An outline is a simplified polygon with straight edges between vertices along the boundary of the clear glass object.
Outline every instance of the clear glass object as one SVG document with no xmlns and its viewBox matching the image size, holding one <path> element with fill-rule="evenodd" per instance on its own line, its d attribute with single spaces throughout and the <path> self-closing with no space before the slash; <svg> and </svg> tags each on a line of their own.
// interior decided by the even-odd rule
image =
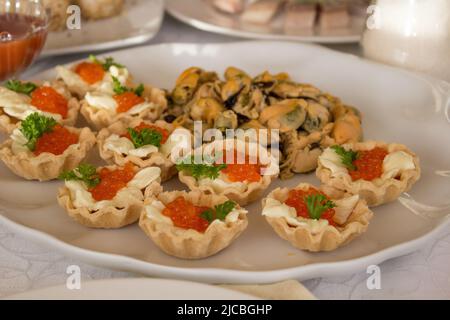
<svg viewBox="0 0 450 320">
<path fill-rule="evenodd" d="M 389 64 L 407 68 L 432 75 L 438 78 L 450 81 L 450 0 L 377 0 L 368 10 L 369 16 L 364 34 L 361 42 L 364 54 L 368 58 Z"/>
<path fill-rule="evenodd" d="M 28 67 L 40 53 L 46 41 L 49 15 L 39 0 L 0 0 L 0 82 L 18 75 Z"/>
</svg>

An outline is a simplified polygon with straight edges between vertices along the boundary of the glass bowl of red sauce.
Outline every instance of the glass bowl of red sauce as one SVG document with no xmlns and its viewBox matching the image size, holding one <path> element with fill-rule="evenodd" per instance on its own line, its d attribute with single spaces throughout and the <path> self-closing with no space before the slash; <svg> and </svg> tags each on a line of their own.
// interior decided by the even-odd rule
<svg viewBox="0 0 450 320">
<path fill-rule="evenodd" d="M 30 65 L 40 53 L 45 43 L 48 31 L 49 15 L 39 0 L 0 0 L 0 82 L 18 75 Z"/>
</svg>

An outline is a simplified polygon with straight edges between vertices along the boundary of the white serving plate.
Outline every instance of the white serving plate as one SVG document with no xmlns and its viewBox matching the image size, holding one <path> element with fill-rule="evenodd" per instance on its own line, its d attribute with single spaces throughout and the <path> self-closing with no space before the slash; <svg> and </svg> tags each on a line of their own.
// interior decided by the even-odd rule
<svg viewBox="0 0 450 320">
<path fill-rule="evenodd" d="M 375 215 L 367 232 L 347 246 L 329 253 L 309 253 L 295 249 L 276 235 L 260 214 L 260 202 L 249 205 L 249 227 L 231 246 L 215 256 L 195 261 L 177 259 L 164 254 L 134 225 L 118 230 L 99 230 L 86 228 L 71 220 L 56 203 L 56 188 L 62 184 L 57 181 L 48 183 L 28 182 L 16 177 L 0 163 L 0 222 L 23 236 L 61 251 L 70 256 L 93 264 L 155 276 L 215 283 L 268 283 L 291 278 L 302 280 L 311 278 L 349 274 L 366 269 L 370 265 L 414 251 L 449 227 L 450 201 L 450 89 L 444 85 L 410 73 L 316 46 L 281 42 L 240 42 L 229 44 L 166 44 L 129 49 L 111 53 L 119 62 L 126 64 L 136 79 L 164 88 L 171 88 L 178 74 L 187 67 L 198 66 L 221 73 L 230 65 L 241 68 L 254 75 L 267 69 L 273 72 L 288 71 L 295 80 L 311 83 L 342 98 L 346 102 L 359 108 L 362 112 L 365 138 L 404 143 L 419 155 L 422 167 L 422 178 L 410 192 L 410 198 L 403 196 L 403 203 L 409 205 L 413 210 L 408 209 L 398 201 L 374 209 Z M 295 176 L 292 180 L 274 182 L 270 189 L 280 186 L 294 186 L 300 182 L 319 183 L 313 174 Z M 163 186 L 167 189 L 185 188 L 175 178 Z M 53 69 L 34 77 L 37 79 L 54 77 Z"/>
<path fill-rule="evenodd" d="M 236 291 L 215 286 L 191 282 L 161 279 L 137 278 L 131 279 L 113 279 L 82 282 L 80 289 L 69 290 L 66 286 L 57 286 L 24 292 L 6 297 L 7 300 L 56 300 L 143 300 L 253 300 L 258 298 Z"/>
<path fill-rule="evenodd" d="M 172 16 L 181 21 L 202 30 L 233 36 L 253 39 L 272 40 L 300 41 L 305 42 L 330 43 L 350 43 L 359 41 L 365 24 L 365 18 L 352 16 L 350 25 L 348 27 L 322 30 L 316 26 L 311 30 L 299 30 L 286 32 L 283 27 L 283 13 L 278 13 L 270 23 L 266 25 L 261 25 L 246 23 L 241 21 L 239 15 L 232 15 L 218 11 L 210 4 L 211 0 L 166 0 L 166 9 Z"/>
<path fill-rule="evenodd" d="M 81 30 L 68 30 L 57 32 L 50 32 L 41 56 L 48 56 L 69 54 L 81 52 L 91 52 L 99 50 L 105 50 L 124 47 L 143 43 L 154 37 L 159 30 L 163 19 L 164 9 L 164 0 L 127 0 L 125 3 L 123 12 L 118 16 L 95 21 L 90 21 L 82 20 Z"/>
</svg>

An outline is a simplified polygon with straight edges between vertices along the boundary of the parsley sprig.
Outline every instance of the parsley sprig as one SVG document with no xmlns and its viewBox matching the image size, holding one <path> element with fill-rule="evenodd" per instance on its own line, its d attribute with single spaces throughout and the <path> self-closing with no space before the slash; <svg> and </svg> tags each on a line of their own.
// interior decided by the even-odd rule
<svg viewBox="0 0 450 320">
<path fill-rule="evenodd" d="M 88 59 L 94 63 L 101 65 L 105 71 L 108 71 L 112 65 L 118 68 L 124 68 L 124 66 L 114 61 L 115 60 L 111 57 L 106 57 L 104 61 L 99 60 L 96 56 L 91 54 Z"/>
<path fill-rule="evenodd" d="M 38 87 L 37 85 L 31 82 L 22 82 L 19 80 L 10 80 L 6 82 L 6 88 L 15 92 L 24 94 L 29 95 Z"/>
<path fill-rule="evenodd" d="M 313 194 L 315 195 L 310 195 L 306 197 L 305 198 L 305 202 L 311 219 L 315 219 L 316 220 L 320 219 L 322 215 L 327 209 L 331 209 L 335 207 L 336 206 L 332 201 L 327 199 L 323 194 Z"/>
<path fill-rule="evenodd" d="M 194 163 L 194 155 L 191 158 L 177 164 L 176 167 L 178 171 L 185 171 L 196 179 L 207 178 L 214 180 L 219 176 L 220 171 L 226 168 L 228 166 L 225 164 L 219 164 L 215 165 L 211 164 L 203 164 L 205 163 L 198 164 Z"/>
<path fill-rule="evenodd" d="M 129 135 L 130 133 L 131 140 L 135 148 L 139 148 L 144 146 L 147 145 L 153 145 L 159 148 L 161 146 L 161 142 L 163 137 L 161 133 L 156 130 L 154 130 L 147 128 L 143 128 L 142 130 L 138 131 L 132 128 L 127 128 Z"/>
<path fill-rule="evenodd" d="M 59 175 L 58 179 L 67 181 L 71 180 L 84 182 L 88 188 L 92 188 L 96 186 L 101 182 L 100 177 L 97 171 L 95 166 L 88 164 L 80 164 L 78 167 L 70 171 L 65 171 Z"/>
<path fill-rule="evenodd" d="M 353 163 L 358 157 L 358 152 L 357 152 L 350 150 L 348 151 L 343 148 L 344 147 L 337 145 L 330 147 L 340 156 L 342 164 L 346 166 L 347 168 L 351 170 L 355 170 L 356 168 Z"/>
<path fill-rule="evenodd" d="M 132 92 L 138 96 L 140 97 L 145 89 L 143 84 L 140 84 L 139 86 L 134 89 L 123 86 L 120 82 L 116 77 L 112 76 L 113 84 L 113 89 L 115 93 L 119 95 L 128 92 Z"/>
<path fill-rule="evenodd" d="M 26 146 L 29 150 L 34 151 L 35 149 L 37 140 L 45 133 L 52 132 L 53 128 L 57 123 L 53 118 L 44 116 L 36 112 L 28 116 L 21 124 L 20 130 L 24 136 L 27 140 Z"/>
<path fill-rule="evenodd" d="M 208 221 L 210 223 L 215 220 L 218 219 L 222 221 L 225 220 L 227 215 L 235 208 L 236 204 L 235 202 L 229 200 L 221 204 L 215 206 L 213 210 L 212 208 L 206 210 L 202 212 L 200 216 L 204 219 Z"/>
</svg>

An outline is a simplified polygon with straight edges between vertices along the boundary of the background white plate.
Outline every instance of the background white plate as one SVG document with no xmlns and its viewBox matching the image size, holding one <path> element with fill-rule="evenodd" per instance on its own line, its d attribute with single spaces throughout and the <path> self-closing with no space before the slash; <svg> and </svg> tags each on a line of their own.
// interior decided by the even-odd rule
<svg viewBox="0 0 450 320">
<path fill-rule="evenodd" d="M 216 9 L 211 5 L 209 0 L 166 0 L 166 10 L 174 17 L 192 26 L 203 30 L 232 36 L 255 39 L 278 40 L 287 40 L 308 42 L 329 43 L 345 43 L 358 42 L 364 29 L 365 19 L 358 17 L 351 16 L 351 23 L 349 27 L 324 30 L 316 27 L 311 30 L 299 30 L 294 33 L 286 33 L 283 28 L 283 13 L 278 13 L 270 23 L 266 25 L 261 25 L 245 23 L 241 21 L 239 15 L 232 15 L 221 12 Z"/>
<path fill-rule="evenodd" d="M 233 65 L 255 75 L 267 69 L 273 72 L 288 71 L 295 80 L 311 83 L 342 98 L 346 102 L 359 108 L 363 115 L 363 126 L 366 139 L 376 139 L 405 143 L 420 156 L 423 176 L 410 193 L 413 199 L 428 206 L 415 208 L 415 214 L 398 201 L 375 209 L 375 215 L 367 232 L 347 246 L 328 253 L 310 253 L 297 250 L 278 237 L 260 215 L 260 202 L 249 205 L 249 227 L 231 246 L 215 256 L 197 261 L 186 261 L 165 255 L 134 225 L 118 230 L 97 230 L 85 228 L 70 219 L 55 202 L 56 190 L 61 182 L 38 183 L 25 181 L 13 175 L 0 164 L 0 222 L 24 236 L 62 251 L 69 255 L 94 264 L 168 278 L 180 278 L 215 283 L 267 283 L 292 278 L 300 279 L 348 274 L 393 257 L 411 252 L 449 226 L 450 200 L 450 129 L 448 113 L 450 98 L 441 92 L 442 88 L 415 75 L 315 46 L 280 42 L 241 42 L 229 44 L 197 45 L 191 44 L 169 44 L 129 49 L 111 53 L 120 62 L 127 65 L 137 81 L 141 80 L 165 88 L 171 88 L 180 72 L 193 65 L 223 73 L 227 66 Z M 276 181 L 269 189 L 280 185 L 293 186 L 301 182 L 319 183 L 313 174 L 296 176 L 288 181 Z M 174 178 L 163 186 L 168 189 L 183 188 Z M 51 70 L 35 78 L 48 78 L 55 75 Z"/>
<path fill-rule="evenodd" d="M 65 300 L 96 300 L 100 299 L 113 300 L 250 300 L 259 299 L 239 292 L 219 287 L 191 282 L 170 280 L 141 278 L 135 279 L 117 279 L 82 282 L 80 290 L 70 290 L 65 286 L 58 286 L 29 291 L 22 293 L 6 297 L 6 299 L 14 299 Z"/>
<path fill-rule="evenodd" d="M 100 20 L 92 21 L 82 20 L 81 30 L 67 30 L 59 32 L 50 32 L 41 56 L 46 56 L 68 54 L 80 52 L 92 52 L 98 50 L 104 50 L 123 47 L 142 43 L 147 41 L 154 37 L 159 30 L 163 18 L 164 8 L 164 0 L 126 0 L 123 12 L 118 16 Z"/>
</svg>

